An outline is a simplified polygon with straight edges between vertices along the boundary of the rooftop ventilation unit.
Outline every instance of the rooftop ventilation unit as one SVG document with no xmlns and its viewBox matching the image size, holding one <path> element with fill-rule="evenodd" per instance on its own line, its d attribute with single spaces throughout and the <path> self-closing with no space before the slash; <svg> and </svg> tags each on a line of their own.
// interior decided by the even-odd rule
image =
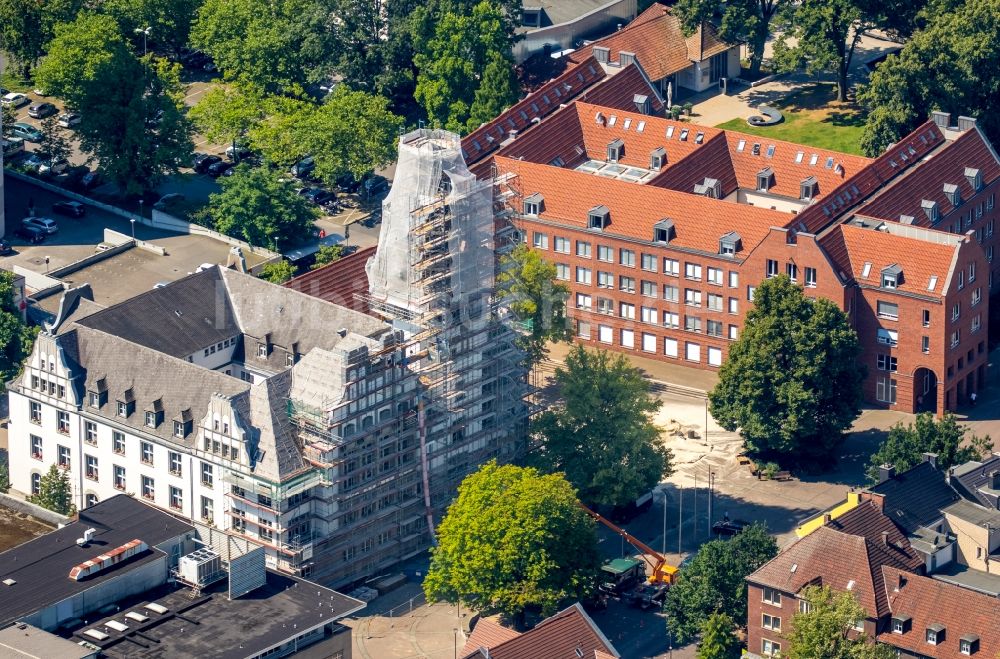
<svg viewBox="0 0 1000 659">
<path fill-rule="evenodd" d="M 137 538 L 127 543 L 72 568 L 68 577 L 78 582 L 87 577 L 105 570 L 147 550 L 148 546 L 142 541 Z M 84 540 L 88 537 L 85 533 Z M 94 530 L 88 529 L 88 533 Z M 93 537 L 92 532 L 89 538 Z"/>
<path fill-rule="evenodd" d="M 222 567 L 220 555 L 208 548 L 203 548 L 180 557 L 176 574 L 179 581 L 198 587 L 202 587 L 214 582 L 225 576 L 225 572 Z"/>
</svg>

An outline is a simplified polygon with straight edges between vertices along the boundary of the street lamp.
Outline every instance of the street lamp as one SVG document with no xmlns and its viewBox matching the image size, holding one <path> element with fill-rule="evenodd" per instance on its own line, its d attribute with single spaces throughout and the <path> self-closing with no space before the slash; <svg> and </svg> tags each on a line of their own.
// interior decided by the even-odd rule
<svg viewBox="0 0 1000 659">
<path fill-rule="evenodd" d="M 132 235 L 132 241 L 135 242 L 135 222 L 136 222 L 135 218 L 130 218 L 131 231 Z"/>
<path fill-rule="evenodd" d="M 708 493 L 708 532 L 710 537 L 712 532 L 713 498 L 713 491 L 715 476 L 715 471 L 709 470 Z"/>
<path fill-rule="evenodd" d="M 142 34 L 143 36 L 144 53 L 143 54 L 144 58 L 147 54 L 147 39 L 151 32 L 151 27 L 147 26 L 146 28 L 135 28 L 134 31 L 135 34 Z"/>
</svg>

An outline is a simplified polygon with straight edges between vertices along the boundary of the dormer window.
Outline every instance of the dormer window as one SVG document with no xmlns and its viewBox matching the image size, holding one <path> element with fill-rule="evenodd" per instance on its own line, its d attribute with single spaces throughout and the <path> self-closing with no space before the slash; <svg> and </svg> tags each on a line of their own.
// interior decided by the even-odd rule
<svg viewBox="0 0 1000 659">
<path fill-rule="evenodd" d="M 818 191 L 818 181 L 814 176 L 810 176 L 802 181 L 800 185 L 800 199 L 807 201 L 814 199 Z"/>
<path fill-rule="evenodd" d="M 619 138 L 609 143 L 607 147 L 607 160 L 610 162 L 618 162 L 624 154 L 624 142 Z"/>
<path fill-rule="evenodd" d="M 118 417 L 127 418 L 135 411 L 135 405 L 134 396 L 131 388 L 126 390 L 122 398 L 116 401 L 117 405 L 116 407 Z"/>
<path fill-rule="evenodd" d="M 757 190 L 761 192 L 767 192 L 771 186 L 773 177 L 773 172 L 772 168 L 768 167 L 758 172 L 757 177 Z"/>
<path fill-rule="evenodd" d="M 591 209 L 588 214 L 588 229 L 604 230 L 608 225 L 610 220 L 610 212 L 607 206 L 601 205 Z"/>
<path fill-rule="evenodd" d="M 157 428 L 163 420 L 163 411 L 161 399 L 157 399 L 152 404 L 150 408 L 145 411 L 144 420 L 146 426 L 152 428 Z"/>
<path fill-rule="evenodd" d="M 179 438 L 184 438 L 192 432 L 193 428 L 193 418 L 190 409 L 186 409 L 173 419 L 173 436 Z"/>
<path fill-rule="evenodd" d="M 960 637 L 959 644 L 959 650 L 961 654 L 969 656 L 973 655 L 979 651 L 979 636 L 975 634 L 965 634 Z"/>
<path fill-rule="evenodd" d="M 726 256 L 734 256 L 741 248 L 741 236 L 735 232 L 730 232 L 720 237 L 719 248 L 719 254 Z"/>
<path fill-rule="evenodd" d="M 660 170 L 667 161 L 667 155 L 664 147 L 658 147 L 651 152 L 650 157 L 650 169 L 655 170 Z"/>
<path fill-rule="evenodd" d="M 936 201 L 935 201 L 925 199 L 921 201 L 921 206 L 930 222 L 936 223 L 940 220 L 938 205 Z"/>
<path fill-rule="evenodd" d="M 943 190 L 952 205 L 956 207 L 962 203 L 961 194 L 957 185 L 949 183 L 943 185 Z"/>
<path fill-rule="evenodd" d="M 524 214 L 531 216 L 539 216 L 541 209 L 542 211 L 543 197 L 540 193 L 535 193 L 524 198 L 523 206 Z"/>
<path fill-rule="evenodd" d="M 940 624 L 933 624 L 928 626 L 925 632 L 925 639 L 927 644 L 934 645 L 940 645 L 945 639 L 945 627 Z"/>
<path fill-rule="evenodd" d="M 645 115 L 650 114 L 650 103 L 648 95 L 635 94 L 633 98 L 633 102 L 638 112 Z"/>
<path fill-rule="evenodd" d="M 654 242 L 669 243 L 673 238 L 675 234 L 675 227 L 673 221 L 669 219 L 664 219 L 654 224 Z"/>
<path fill-rule="evenodd" d="M 972 188 L 974 192 L 979 192 L 982 187 L 982 176 L 980 170 L 976 168 L 966 167 L 964 171 L 964 175 Z"/>
<path fill-rule="evenodd" d="M 257 347 L 257 355 L 259 358 L 266 359 L 268 355 L 268 345 L 263 342 L 258 342 Z"/>
<path fill-rule="evenodd" d="M 158 424 L 157 421 L 157 415 L 155 412 L 146 410 L 145 415 L 145 426 L 152 428 L 156 428 Z"/>
<path fill-rule="evenodd" d="M 911 624 L 911 620 L 910 616 L 900 615 L 893 615 L 891 623 L 892 633 L 897 634 L 904 634 L 909 631 Z"/>
<path fill-rule="evenodd" d="M 887 289 L 896 289 L 902 282 L 902 271 L 900 267 L 894 264 L 881 270 L 881 287 Z"/>
</svg>

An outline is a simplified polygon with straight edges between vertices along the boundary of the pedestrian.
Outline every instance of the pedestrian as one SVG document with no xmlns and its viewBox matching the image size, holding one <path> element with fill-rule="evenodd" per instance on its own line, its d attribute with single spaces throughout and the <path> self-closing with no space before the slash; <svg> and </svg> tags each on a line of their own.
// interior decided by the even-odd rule
<svg viewBox="0 0 1000 659">
<path fill-rule="evenodd" d="M 975 407 L 976 403 L 977 395 L 975 391 L 974 391 L 970 394 L 970 398 L 971 406 Z"/>
</svg>

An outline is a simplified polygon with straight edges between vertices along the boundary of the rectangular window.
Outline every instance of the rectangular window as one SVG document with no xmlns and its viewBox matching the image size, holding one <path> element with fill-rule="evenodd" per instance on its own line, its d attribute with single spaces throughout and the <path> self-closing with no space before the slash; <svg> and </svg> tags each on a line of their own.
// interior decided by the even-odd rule
<svg viewBox="0 0 1000 659">
<path fill-rule="evenodd" d="M 155 500 L 155 486 L 154 479 L 148 476 L 141 476 L 141 491 L 142 497 L 151 500 Z"/>
<path fill-rule="evenodd" d="M 209 521 L 214 521 L 214 503 L 212 499 L 205 496 L 201 496 L 200 514 L 202 520 Z"/>
<path fill-rule="evenodd" d="M 877 301 L 877 315 L 881 318 L 896 320 L 898 319 L 898 304 L 882 301 Z"/>
<path fill-rule="evenodd" d="M 554 251 L 559 253 L 570 254 L 570 240 L 564 237 L 554 236 L 553 241 L 553 247 Z"/>
<path fill-rule="evenodd" d="M 716 311 L 720 312 L 723 311 L 723 296 L 709 293 L 707 297 L 708 309 L 712 311 Z"/>
<path fill-rule="evenodd" d="M 619 261 L 620 265 L 628 267 L 635 267 L 635 252 L 632 250 L 621 248 L 619 251 Z"/>
<path fill-rule="evenodd" d="M 880 344 L 892 346 L 896 346 L 898 342 L 898 332 L 894 330 L 887 330 L 880 328 L 877 331 L 877 340 Z"/>
<path fill-rule="evenodd" d="M 813 609 L 812 605 L 809 601 L 801 598 L 798 602 L 798 611 L 801 613 L 810 613 Z"/>
<path fill-rule="evenodd" d="M 117 414 L 119 417 L 128 418 L 128 404 L 122 401 L 117 401 Z"/>
<path fill-rule="evenodd" d="M 781 606 L 781 593 L 774 589 L 766 587 L 762 589 L 762 602 L 776 606 Z"/>
<path fill-rule="evenodd" d="M 700 307 L 702 302 L 702 292 L 694 289 L 685 289 L 685 305 Z"/>
<path fill-rule="evenodd" d="M 630 348 L 634 348 L 634 330 L 622 329 L 621 332 L 620 339 L 622 347 Z"/>
<path fill-rule="evenodd" d="M 598 287 L 601 288 L 614 289 L 614 275 L 608 272 L 598 271 Z M 567 271 L 567 279 L 568 277 L 568 269 Z"/>
<path fill-rule="evenodd" d="M 95 445 L 97 444 L 97 427 L 96 423 L 89 421 L 85 421 L 84 425 L 85 433 L 84 439 L 88 444 Z"/>
<path fill-rule="evenodd" d="M 560 263 L 555 263 L 556 273 L 556 279 L 564 281 L 568 281 L 570 278 L 570 267 L 568 264 Z"/>
<path fill-rule="evenodd" d="M 976 262 L 971 262 L 968 267 L 968 283 L 974 283 L 976 276 Z"/>
<path fill-rule="evenodd" d="M 619 288 L 622 292 L 631 293 L 635 294 L 635 279 L 631 277 L 623 276 L 619 276 Z"/>
<path fill-rule="evenodd" d="M 640 318 L 643 323 L 652 324 L 658 324 L 658 314 L 655 308 L 642 306 L 640 309 Z"/>
<path fill-rule="evenodd" d="M 717 367 L 721 366 L 722 362 L 722 351 L 720 348 L 710 347 L 708 349 L 708 363 L 710 366 Z"/>
<path fill-rule="evenodd" d="M 58 456 L 58 466 L 68 470 L 71 468 L 71 453 L 69 448 L 64 446 L 59 445 L 57 446 Z"/>
<path fill-rule="evenodd" d="M 952 321 L 956 321 L 960 318 L 961 310 L 961 303 L 954 303 L 952 310 L 952 318 L 951 316 Z"/>
<path fill-rule="evenodd" d="M 113 450 L 115 454 L 125 455 L 125 435 L 118 431 L 112 431 L 113 441 Z"/>
<path fill-rule="evenodd" d="M 642 333 L 642 350 L 645 352 L 656 353 L 656 336 L 652 334 L 646 333 Z"/>
<path fill-rule="evenodd" d="M 738 272 L 734 271 L 729 271 L 729 280 L 728 284 L 730 288 L 738 288 L 738 283 L 739 277 Z"/>
<path fill-rule="evenodd" d="M 643 296 L 655 298 L 658 297 L 657 284 L 651 281 L 642 280 L 640 283 L 641 285 L 640 291 Z"/>
<path fill-rule="evenodd" d="M 663 311 L 663 326 L 667 328 L 674 329 L 679 328 L 679 317 L 678 313 Z"/>
<path fill-rule="evenodd" d="M 153 445 L 150 443 L 145 441 L 141 441 L 141 459 L 142 463 L 149 465 L 153 465 L 154 454 L 153 451 Z"/>
<path fill-rule="evenodd" d="M 982 298 L 981 293 L 981 288 L 978 288 L 973 291 L 970 302 L 971 306 L 975 306 L 979 304 Z"/>
<path fill-rule="evenodd" d="M 614 315 L 614 302 L 611 298 L 597 297 L 597 312 L 606 315 Z"/>
<path fill-rule="evenodd" d="M 702 268 L 700 265 L 686 262 L 685 265 L 685 276 L 687 279 L 700 281 L 702 277 Z"/>
<path fill-rule="evenodd" d="M 96 408 L 100 408 L 100 394 L 94 392 L 90 392 L 88 396 L 89 406 Z"/>
<path fill-rule="evenodd" d="M 700 362 L 700 356 L 701 352 L 700 345 L 695 343 L 687 342 L 685 346 L 685 359 L 694 362 Z"/>
<path fill-rule="evenodd" d="M 116 465 L 114 465 L 113 470 L 114 478 L 114 482 L 113 484 L 116 489 L 123 491 L 126 489 L 126 471 L 124 467 Z"/>
<path fill-rule="evenodd" d="M 762 613 L 762 628 L 775 631 L 781 631 L 781 621 L 780 617 L 770 615 L 766 613 Z"/>
<path fill-rule="evenodd" d="M 182 476 L 182 465 L 180 453 L 170 451 L 168 453 L 169 469 L 171 474 L 178 476 Z"/>
<path fill-rule="evenodd" d="M 792 263 L 786 263 L 786 274 L 792 282 L 797 282 L 797 277 L 798 269 L 796 264 Z"/>
<path fill-rule="evenodd" d="M 679 300 L 679 287 L 674 286 L 670 285 L 663 285 L 663 299 L 668 302 L 677 303 Z"/>
<path fill-rule="evenodd" d="M 731 340 L 738 340 L 739 330 L 737 325 L 730 324 L 728 328 L 728 338 Z"/>
<path fill-rule="evenodd" d="M 780 656 L 781 650 L 781 646 L 779 643 L 766 639 L 762 639 L 762 654 L 769 656 Z"/>
<path fill-rule="evenodd" d="M 170 507 L 176 510 L 181 510 L 183 507 L 183 498 L 181 489 L 170 485 L 169 490 L 169 503 Z"/>
<path fill-rule="evenodd" d="M 728 313 L 733 314 L 738 314 L 738 299 L 734 297 L 730 297 L 728 300 Z"/>
<path fill-rule="evenodd" d="M 747 286 L 747 300 L 751 302 L 753 301 L 754 294 L 755 290 L 755 286 Z"/>
<path fill-rule="evenodd" d="M 877 354 L 877 366 L 879 370 L 894 372 L 897 372 L 897 358 L 886 354 Z"/>
<path fill-rule="evenodd" d="M 876 385 L 876 397 L 878 401 L 891 404 L 896 404 L 896 399 L 897 383 L 894 379 L 886 377 L 878 377 Z"/>
<path fill-rule="evenodd" d="M 815 288 L 817 285 L 817 273 L 815 268 L 807 267 L 805 269 L 805 287 L 810 288 Z"/>
<path fill-rule="evenodd" d="M 928 336 L 921 336 L 921 346 L 923 354 L 928 354 L 930 351 L 930 344 Z"/>
<path fill-rule="evenodd" d="M 98 480 L 98 461 L 97 457 L 89 455 L 85 455 L 85 478 L 92 480 Z"/>
<path fill-rule="evenodd" d="M 678 341 L 674 339 L 670 338 L 664 338 L 664 355 L 669 357 L 678 358 Z"/>
<path fill-rule="evenodd" d="M 70 430 L 69 426 L 70 422 L 69 417 L 69 413 L 64 411 L 57 411 L 57 432 L 68 435 Z"/>
<path fill-rule="evenodd" d="M 30 421 L 36 424 L 41 424 L 41 404 L 34 401 L 30 401 L 29 407 Z"/>
<path fill-rule="evenodd" d="M 651 254 L 641 253 L 641 268 L 646 271 L 657 272 L 657 257 Z"/>
<path fill-rule="evenodd" d="M 779 264 L 777 260 L 767 259 L 766 264 L 766 275 L 768 278 L 777 276 L 779 272 Z"/>
<path fill-rule="evenodd" d="M 951 335 L 950 347 L 953 348 L 957 347 L 961 341 L 960 330 L 954 330 Z"/>
<path fill-rule="evenodd" d="M 592 271 L 588 268 L 581 267 L 577 266 L 576 269 L 576 282 L 580 284 L 591 285 L 592 281 Z"/>
<path fill-rule="evenodd" d="M 533 246 L 538 249 L 548 249 L 548 235 L 543 233 L 535 232 L 533 234 Z"/>
<path fill-rule="evenodd" d="M 591 296 L 581 293 L 576 293 L 576 307 L 579 309 L 588 310 L 588 311 L 592 309 L 592 300 Z"/>
<path fill-rule="evenodd" d="M 591 258 L 591 243 L 584 241 L 576 241 L 576 256 L 583 258 Z"/>
<path fill-rule="evenodd" d="M 723 323 L 720 321 L 711 320 L 707 320 L 706 325 L 706 333 L 710 336 L 723 337 Z"/>
<path fill-rule="evenodd" d="M 981 329 L 981 314 L 978 314 L 972 318 L 971 327 L 971 332 L 974 333 Z"/>
<path fill-rule="evenodd" d="M 152 411 L 145 411 L 145 426 L 152 428 L 157 428 L 157 414 Z"/>
<path fill-rule="evenodd" d="M 701 332 L 701 320 L 698 316 L 685 315 L 685 330 L 692 332 Z"/>
<path fill-rule="evenodd" d="M 598 325 L 598 340 L 603 343 L 610 344 L 613 342 L 613 331 L 611 327 L 604 325 Z"/>
<path fill-rule="evenodd" d="M 588 341 L 591 337 L 591 323 L 584 321 L 577 321 L 577 336 L 582 339 L 587 339 Z"/>
<path fill-rule="evenodd" d="M 43 456 L 42 445 L 42 438 L 34 435 L 30 435 L 31 451 L 31 455 L 33 458 L 41 460 Z"/>
<path fill-rule="evenodd" d="M 723 270 L 717 268 L 709 267 L 707 269 L 707 279 L 710 284 L 719 285 L 719 286 L 723 285 Z"/>
<path fill-rule="evenodd" d="M 598 245 L 598 260 L 605 262 L 612 263 L 614 262 L 614 251 L 612 247 L 604 245 Z"/>
<path fill-rule="evenodd" d="M 664 274 L 672 276 L 679 276 L 679 261 L 669 258 L 663 258 L 663 270 Z"/>
<path fill-rule="evenodd" d="M 633 304 L 622 302 L 619 306 L 620 317 L 624 319 L 633 320 L 635 319 L 635 305 Z"/>
</svg>

